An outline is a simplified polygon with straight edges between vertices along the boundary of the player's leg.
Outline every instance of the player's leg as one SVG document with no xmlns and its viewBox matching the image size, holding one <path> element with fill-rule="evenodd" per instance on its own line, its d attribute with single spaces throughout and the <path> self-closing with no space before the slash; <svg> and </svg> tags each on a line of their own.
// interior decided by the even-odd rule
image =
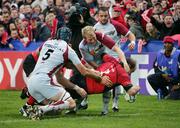
<svg viewBox="0 0 180 128">
<path fill-rule="evenodd" d="M 22 90 L 20 97 L 22 99 L 28 98 L 28 100 L 25 105 L 24 104 L 22 108 L 21 106 L 20 112 L 23 116 L 27 117 L 29 115 L 28 110 L 35 104 L 32 102 L 35 102 L 34 98 L 30 96 L 29 92 L 28 91 L 27 87 L 24 87 Z M 35 61 L 33 56 L 31 55 L 33 54 L 28 54 L 23 63 L 23 69 L 27 77 L 29 77 L 29 76 L 34 69 L 35 65 L 36 65 L 36 61 Z"/>
<path fill-rule="evenodd" d="M 53 111 L 63 110 L 68 109 L 74 109 L 76 105 L 75 101 L 71 98 L 70 94 L 62 87 L 58 87 L 54 86 L 50 88 L 49 87 L 49 91 L 45 91 L 41 93 L 41 94 L 46 98 L 41 101 L 42 104 L 46 104 L 44 106 L 40 106 L 36 107 L 35 108 L 32 112 L 32 114 L 30 114 L 30 118 L 32 119 L 36 119 L 40 118 L 40 117 L 48 112 Z M 40 99 L 41 99 L 40 95 L 39 98 Z M 46 96 L 43 95 L 45 94 Z M 46 88 L 47 90 L 47 87 Z"/>
<path fill-rule="evenodd" d="M 102 115 L 106 115 L 108 113 L 108 109 L 111 96 L 111 90 L 104 92 L 102 96 L 103 102 L 103 108 L 101 114 Z"/>
<path fill-rule="evenodd" d="M 63 95 L 62 92 L 60 92 L 53 97 L 48 100 L 52 101 L 52 103 L 42 106 L 39 107 L 39 108 L 42 112 L 44 114 L 50 111 L 56 110 L 55 111 L 59 110 L 70 109 L 76 108 L 75 107 L 76 105 L 74 100 L 73 100 L 68 92 L 64 91 L 63 90 Z"/>
<path fill-rule="evenodd" d="M 148 76 L 148 81 L 153 89 L 154 89 L 157 94 L 157 90 L 160 89 L 161 89 L 162 93 L 162 94 L 164 97 L 168 95 L 169 93 L 168 89 L 165 87 L 169 86 L 169 83 L 163 78 L 161 74 L 152 74 Z"/>
<path fill-rule="evenodd" d="M 118 103 L 119 105 L 119 98 L 121 90 L 121 87 L 120 86 L 116 86 L 113 90 L 113 102 L 112 109 L 114 112 L 118 112 L 119 110 Z"/>
</svg>

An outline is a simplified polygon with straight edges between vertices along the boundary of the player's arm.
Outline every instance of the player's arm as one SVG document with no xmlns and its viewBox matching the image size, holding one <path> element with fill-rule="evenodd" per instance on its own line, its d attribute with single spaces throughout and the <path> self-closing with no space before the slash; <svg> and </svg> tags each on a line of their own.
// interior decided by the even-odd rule
<svg viewBox="0 0 180 128">
<path fill-rule="evenodd" d="M 116 45 L 115 44 L 113 48 L 112 48 L 118 55 L 119 59 L 123 62 L 125 70 L 128 72 L 130 72 L 130 69 L 125 57 L 124 52 Z"/>
<path fill-rule="evenodd" d="M 103 35 L 100 33 L 96 33 L 97 37 L 98 40 L 103 44 L 110 49 L 114 51 L 118 54 L 119 59 L 123 62 L 125 70 L 128 72 L 130 71 L 129 67 L 126 60 L 124 53 L 115 43 L 112 38 L 109 37 L 105 35 Z"/>
<path fill-rule="evenodd" d="M 74 90 L 82 97 L 86 97 L 87 93 L 84 89 L 79 87 L 79 86 L 74 84 L 64 77 L 62 73 L 58 72 L 57 71 L 56 76 L 58 83 L 61 83 L 59 84 L 63 85 L 63 87 Z"/>
<path fill-rule="evenodd" d="M 116 21 L 112 20 L 111 21 L 112 23 L 116 29 L 118 33 L 125 36 L 130 40 L 130 44 L 128 46 L 130 50 L 133 50 L 135 47 L 135 42 L 136 38 L 134 34 L 130 31 L 129 32 L 128 28 L 125 28 L 127 27 L 122 24 Z"/>
<path fill-rule="evenodd" d="M 101 73 L 93 70 L 91 69 L 86 68 L 81 62 L 78 57 L 74 50 L 73 49 L 69 47 L 68 58 L 70 59 L 77 69 L 83 76 L 92 78 L 96 80 L 96 81 L 108 86 L 111 86 L 112 85 L 112 81 L 110 80 L 108 76 L 101 76 Z"/>
</svg>

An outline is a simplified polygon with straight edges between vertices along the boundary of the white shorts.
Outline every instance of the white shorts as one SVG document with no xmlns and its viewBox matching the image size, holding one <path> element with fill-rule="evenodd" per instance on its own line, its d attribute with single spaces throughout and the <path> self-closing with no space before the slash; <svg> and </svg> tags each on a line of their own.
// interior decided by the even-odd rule
<svg viewBox="0 0 180 128">
<path fill-rule="evenodd" d="M 28 81 L 28 87 L 29 93 L 30 93 L 32 97 L 36 99 L 38 103 L 41 103 L 43 100 L 48 99 L 49 99 L 55 96 L 59 93 L 63 94 L 62 95 L 62 100 L 64 100 L 72 97 L 70 95 L 67 91 L 66 93 L 66 90 L 61 86 L 57 86 L 52 83 L 51 80 L 48 75 L 44 74 L 36 74 L 32 76 L 31 76 L 29 80 Z"/>
</svg>

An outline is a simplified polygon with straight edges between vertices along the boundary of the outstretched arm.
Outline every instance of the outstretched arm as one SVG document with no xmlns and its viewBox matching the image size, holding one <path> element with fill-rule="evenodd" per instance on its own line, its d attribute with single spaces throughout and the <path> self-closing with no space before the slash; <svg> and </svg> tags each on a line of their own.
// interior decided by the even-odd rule
<svg viewBox="0 0 180 128">
<path fill-rule="evenodd" d="M 59 71 L 58 73 L 57 71 L 56 76 L 58 83 L 59 83 L 64 86 L 62 87 L 66 87 L 65 88 L 74 90 L 82 97 L 86 97 L 87 93 L 84 89 L 79 87 L 79 86 L 74 84 L 64 77 L 63 74 L 62 75 Z"/>
</svg>

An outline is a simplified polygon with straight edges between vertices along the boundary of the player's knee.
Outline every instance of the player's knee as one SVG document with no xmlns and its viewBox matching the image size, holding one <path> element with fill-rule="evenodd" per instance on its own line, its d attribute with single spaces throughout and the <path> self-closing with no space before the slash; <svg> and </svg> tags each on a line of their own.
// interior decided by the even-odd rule
<svg viewBox="0 0 180 128">
<path fill-rule="evenodd" d="M 69 109 L 74 109 L 76 107 L 76 103 L 73 99 L 69 99 L 68 101 L 69 103 Z"/>
</svg>

